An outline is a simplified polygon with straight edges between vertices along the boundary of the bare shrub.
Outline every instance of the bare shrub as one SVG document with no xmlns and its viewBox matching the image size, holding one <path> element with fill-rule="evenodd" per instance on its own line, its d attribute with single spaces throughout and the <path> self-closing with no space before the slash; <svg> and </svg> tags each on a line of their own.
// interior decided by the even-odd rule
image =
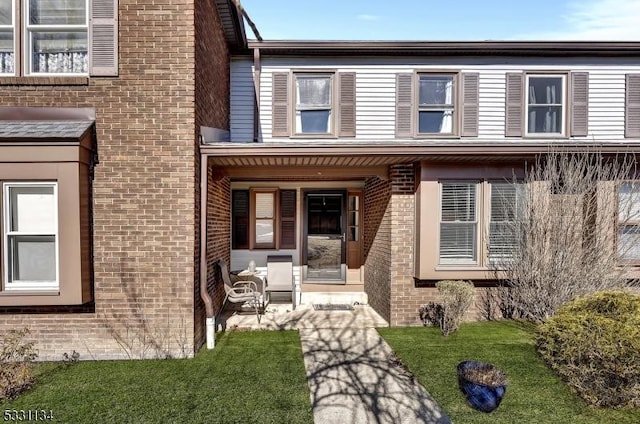
<svg viewBox="0 0 640 424">
<path fill-rule="evenodd" d="M 473 299 L 474 293 L 474 287 L 472 283 L 467 281 L 451 280 L 444 280 L 436 283 L 436 287 L 440 294 L 441 302 L 430 302 L 419 307 L 419 315 L 424 325 L 429 326 L 439 326 L 443 335 L 447 336 L 457 330 L 463 318 Z"/>
<path fill-rule="evenodd" d="M 527 170 L 524 181 L 511 181 L 510 198 L 504 198 L 510 208 L 499 228 L 487 238 L 488 250 L 505 252 L 504 247 L 509 245 L 513 250 L 491 263 L 496 273 L 496 278 L 504 281 L 506 288 L 500 292 L 500 308 L 505 317 L 526 319 L 536 322 L 542 322 L 555 313 L 560 306 L 579 296 L 603 290 L 620 287 L 626 284 L 628 267 L 620 261 L 639 241 L 630 218 L 639 219 L 640 189 L 632 187 L 629 195 L 619 195 L 619 188 L 624 181 L 635 175 L 635 158 L 629 155 L 606 157 L 598 152 L 573 153 L 558 151 L 551 151 L 535 160 L 535 164 Z M 631 236 L 618 240 L 618 228 L 625 228 Z"/>
<path fill-rule="evenodd" d="M 472 303 L 475 289 L 472 283 L 467 281 L 451 280 L 446 280 L 435 283 L 441 295 L 443 312 L 442 313 L 441 329 L 442 334 L 446 336 L 456 331 L 459 327 L 463 319 L 464 315 Z"/>
<path fill-rule="evenodd" d="M 38 356 L 34 348 L 34 343 L 25 341 L 30 331 L 26 328 L 22 330 L 10 330 L 2 339 L 0 343 L 0 401 L 13 399 L 33 386 L 35 379 L 33 374 L 32 363 Z"/>
</svg>

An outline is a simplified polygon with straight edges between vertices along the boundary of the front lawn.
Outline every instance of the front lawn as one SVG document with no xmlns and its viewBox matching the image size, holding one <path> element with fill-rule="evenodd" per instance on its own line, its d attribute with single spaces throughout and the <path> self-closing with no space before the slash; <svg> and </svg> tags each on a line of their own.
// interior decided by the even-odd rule
<svg viewBox="0 0 640 424">
<path fill-rule="evenodd" d="M 31 410 L 52 410 L 56 422 L 75 423 L 312 423 L 313 419 L 298 332 L 288 331 L 273 332 L 229 332 L 218 335 L 216 348 L 210 352 L 203 348 L 195 359 L 179 360 L 116 361 L 82 362 L 68 366 L 45 364 L 39 365 L 39 377 L 36 387 L 13 402 L 0 404 L 0 409 Z"/>
<path fill-rule="evenodd" d="M 544 364 L 535 351 L 532 327 L 510 321 L 463 324 L 459 331 L 445 338 L 441 336 L 438 328 L 389 328 L 379 329 L 380 333 L 391 346 L 401 360 L 442 407 L 455 423 L 602 423 L 640 423 L 640 410 L 593 409 L 587 406 Z M 505 371 L 510 382 L 502 403 L 497 410 L 490 414 L 477 411 L 467 406 L 464 396 L 458 388 L 456 366 L 459 362 L 469 359 L 492 363 Z"/>
</svg>

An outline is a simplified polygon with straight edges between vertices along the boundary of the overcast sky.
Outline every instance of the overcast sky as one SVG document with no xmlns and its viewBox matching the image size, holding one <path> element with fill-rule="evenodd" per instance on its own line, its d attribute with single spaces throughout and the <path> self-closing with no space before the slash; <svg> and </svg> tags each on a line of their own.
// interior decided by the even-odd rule
<svg viewBox="0 0 640 424">
<path fill-rule="evenodd" d="M 339 40 L 578 40 L 631 40 L 640 41 L 640 0 L 417 0 L 240 0 L 264 39 Z M 247 34 L 250 39 L 255 37 L 247 26 Z"/>
</svg>

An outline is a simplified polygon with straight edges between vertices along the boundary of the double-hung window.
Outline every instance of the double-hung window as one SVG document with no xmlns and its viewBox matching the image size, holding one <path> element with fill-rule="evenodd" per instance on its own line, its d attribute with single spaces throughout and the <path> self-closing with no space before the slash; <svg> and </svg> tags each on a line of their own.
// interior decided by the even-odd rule
<svg viewBox="0 0 640 424">
<path fill-rule="evenodd" d="M 232 190 L 232 200 L 231 245 L 232 249 L 296 249 L 296 204 L 297 194 L 295 189 L 257 188 L 248 190 L 242 189 Z"/>
<path fill-rule="evenodd" d="M 488 237 L 488 256 L 489 262 L 494 263 L 510 259 L 518 242 L 517 237 L 517 218 L 522 215 L 524 189 L 525 185 L 511 182 L 489 182 L 490 196 L 490 203 Z"/>
<path fill-rule="evenodd" d="M 333 74 L 302 74 L 295 74 L 295 95 L 296 99 L 295 108 L 295 134 L 331 134 L 333 131 L 333 101 L 332 97 Z"/>
<path fill-rule="evenodd" d="M 29 74 L 88 74 L 88 13 L 87 0 L 24 0 L 25 4 L 25 63 Z"/>
<path fill-rule="evenodd" d="M 444 182 L 440 184 L 441 205 L 440 216 L 440 240 L 439 251 L 440 263 L 445 265 L 456 264 L 476 264 L 478 259 L 477 249 L 478 215 L 478 182 Z"/>
<path fill-rule="evenodd" d="M 451 74 L 441 75 L 439 74 L 419 74 L 418 85 L 418 134 L 455 134 L 455 106 L 456 74 Z"/>
<path fill-rule="evenodd" d="M 440 186 L 439 258 L 439 265 L 480 266 L 489 266 L 511 258 L 518 242 L 517 219 L 522 213 L 525 188 L 524 184 L 504 181 L 441 181 Z"/>
<path fill-rule="evenodd" d="M 516 72 L 510 72 L 506 74 L 505 83 L 505 137 L 555 137 L 560 138 L 589 136 L 589 74 L 585 72 L 576 72 L 554 73 L 543 71 L 530 73 Z"/>
<path fill-rule="evenodd" d="M 565 121 L 566 109 L 566 75 L 548 74 L 529 74 L 526 78 L 526 126 L 528 135 L 564 135 L 566 125 Z"/>
<path fill-rule="evenodd" d="M 621 259 L 629 261 L 640 261 L 640 183 L 636 182 L 627 182 L 620 185 L 618 192 L 618 236 L 617 243 L 618 255 Z"/>
<path fill-rule="evenodd" d="M 324 70 L 304 70 L 287 72 L 273 72 L 272 77 L 272 127 L 271 132 L 273 137 L 329 138 L 338 137 L 356 137 L 356 73 Z"/>
<path fill-rule="evenodd" d="M 36 290 L 57 289 L 59 284 L 58 271 L 58 219 L 57 184 L 53 182 L 17 182 L 3 184 L 4 209 L 3 242 L 5 277 L 5 289 L 10 290 L 14 289 L 25 290 Z"/>
<path fill-rule="evenodd" d="M 15 39 L 14 35 L 15 31 L 15 18 L 16 14 L 14 9 L 15 5 L 12 0 L 0 0 L 0 75 L 5 74 L 13 75 L 15 71 Z"/>
<path fill-rule="evenodd" d="M 0 77 L 49 76 L 115 76 L 118 72 L 118 0 L 0 0 Z"/>
</svg>

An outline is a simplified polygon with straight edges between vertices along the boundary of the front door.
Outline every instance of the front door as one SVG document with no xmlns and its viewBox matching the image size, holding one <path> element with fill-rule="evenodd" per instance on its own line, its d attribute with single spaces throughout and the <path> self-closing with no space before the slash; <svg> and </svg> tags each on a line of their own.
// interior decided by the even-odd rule
<svg viewBox="0 0 640 424">
<path fill-rule="evenodd" d="M 306 208 L 305 219 L 304 262 L 305 260 L 304 274 L 305 280 L 317 282 L 338 283 L 344 283 L 346 264 L 345 244 L 346 235 L 344 213 L 346 193 L 341 191 L 325 191 L 321 192 L 305 192 L 305 204 Z"/>
</svg>

